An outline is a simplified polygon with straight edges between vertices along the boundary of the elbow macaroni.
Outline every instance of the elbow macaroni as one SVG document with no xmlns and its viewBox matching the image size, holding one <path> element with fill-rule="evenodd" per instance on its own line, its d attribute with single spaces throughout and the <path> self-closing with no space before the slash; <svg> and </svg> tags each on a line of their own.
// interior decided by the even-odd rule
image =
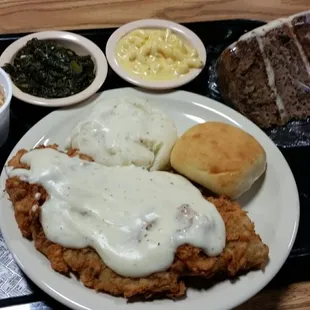
<svg viewBox="0 0 310 310">
<path fill-rule="evenodd" d="M 197 50 L 188 45 L 176 34 L 169 29 L 137 29 L 124 36 L 118 43 L 116 47 L 116 54 L 118 62 L 127 70 L 143 78 L 151 80 L 166 80 L 176 78 L 188 73 L 192 69 L 197 68 L 201 68 L 203 64 L 199 57 Z"/>
</svg>

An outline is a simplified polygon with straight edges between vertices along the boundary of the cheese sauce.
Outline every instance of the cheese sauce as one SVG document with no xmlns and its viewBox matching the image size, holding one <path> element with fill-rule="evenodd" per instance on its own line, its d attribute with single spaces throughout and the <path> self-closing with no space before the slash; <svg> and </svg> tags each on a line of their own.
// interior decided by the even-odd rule
<svg viewBox="0 0 310 310">
<path fill-rule="evenodd" d="M 165 170 L 170 164 L 170 153 L 177 139 L 177 131 L 175 126 L 171 119 L 163 112 L 155 108 L 144 99 L 132 97 L 127 97 L 101 101 L 95 105 L 91 112 L 86 118 L 76 125 L 68 139 L 66 147 L 79 149 L 81 152 L 90 156 L 97 162 L 107 166 L 116 166 L 114 165 L 126 166 L 132 164 L 152 170 Z"/>
<path fill-rule="evenodd" d="M 70 248 L 81 248 L 89 246 L 94 248 L 107 266 L 119 274 L 128 277 L 141 277 L 167 269 L 172 264 L 177 247 L 183 244 L 189 244 L 202 248 L 207 255 L 212 256 L 220 254 L 225 246 L 226 235 L 224 222 L 214 205 L 205 200 L 198 189 L 182 176 L 165 172 L 156 171 L 152 172 L 135 166 L 119 167 L 105 167 L 96 163 L 69 157 L 52 149 L 31 150 L 21 158 L 21 162 L 31 166 L 30 170 L 22 169 L 16 169 L 10 172 L 10 177 L 17 176 L 28 182 L 41 184 L 49 194 L 49 199 L 41 206 L 41 223 L 47 238 L 54 242 Z"/>
<path fill-rule="evenodd" d="M 117 60 L 123 68 L 129 72 L 139 76 L 141 78 L 149 80 L 166 80 L 175 79 L 189 73 L 193 69 L 198 69 L 203 67 L 203 63 L 200 59 L 197 50 L 188 44 L 180 36 L 169 29 L 160 29 L 136 29 L 130 32 L 120 39 L 116 46 L 115 52 Z"/>
</svg>

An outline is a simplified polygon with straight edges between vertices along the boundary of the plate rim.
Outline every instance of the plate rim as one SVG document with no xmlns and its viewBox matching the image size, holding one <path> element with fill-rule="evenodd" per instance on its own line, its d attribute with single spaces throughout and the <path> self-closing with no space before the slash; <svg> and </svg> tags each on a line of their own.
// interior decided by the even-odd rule
<svg viewBox="0 0 310 310">
<path fill-rule="evenodd" d="M 264 132 L 254 124 L 239 113 L 221 103 L 207 97 L 186 91 L 179 90 L 174 92 L 160 94 L 127 87 L 125 88 L 114 89 L 105 91 L 100 94 L 109 93 L 127 92 L 133 92 L 129 95 L 149 95 L 157 97 L 167 97 L 171 99 L 187 101 L 193 104 L 212 110 L 218 109 L 224 114 L 229 114 L 232 120 L 237 116 L 238 121 L 245 125 L 250 125 L 254 129 L 259 132 L 266 141 L 271 145 L 281 158 L 283 163 L 286 167 L 290 184 L 292 186 L 290 196 L 294 193 L 295 209 L 295 217 L 292 233 L 286 252 L 279 261 L 277 267 L 274 267 L 266 279 L 266 275 L 259 285 L 249 288 L 245 298 L 244 293 L 241 298 L 235 297 L 233 302 L 229 302 L 229 307 L 235 307 L 252 297 L 268 284 L 278 272 L 281 268 L 286 260 L 293 246 L 297 234 L 299 222 L 300 210 L 299 198 L 297 186 L 292 172 L 284 156 L 276 146 Z M 34 272 L 24 267 L 22 260 L 19 259 L 20 255 L 16 255 L 15 247 L 14 243 L 2 228 L 5 227 L 5 220 L 3 216 L 0 217 L 0 226 L 6 243 L 16 262 L 28 277 L 40 288 L 55 299 L 64 304 L 75 309 L 92 309 L 81 304 L 77 304 L 74 300 L 67 298 L 49 286 Z M 45 126 L 44 123 L 53 119 L 60 113 L 66 111 L 70 111 L 73 109 L 60 109 L 52 112 L 38 122 L 29 130 L 25 134 L 17 143 L 9 155 L 8 160 L 15 153 L 21 143 L 31 136 L 38 126 Z M 2 169 L 1 181 L 5 180 L 5 169 Z M 184 308 L 179 303 L 179 309 L 185 309 L 189 305 L 185 303 Z M 113 308 L 118 309 L 122 307 L 116 304 Z M 158 308 L 163 309 L 162 304 L 157 304 Z M 228 309 L 222 306 L 215 309 Z M 51 270 L 54 274 L 58 274 L 55 271 Z M 83 290 L 87 290 L 87 288 L 82 287 Z M 74 110 L 80 107 L 73 107 Z M 24 238 L 20 234 L 20 239 Z M 195 299 L 191 302 L 195 303 Z M 108 296 L 103 294 L 104 297 Z M 199 102 L 205 102 L 205 104 Z"/>
</svg>

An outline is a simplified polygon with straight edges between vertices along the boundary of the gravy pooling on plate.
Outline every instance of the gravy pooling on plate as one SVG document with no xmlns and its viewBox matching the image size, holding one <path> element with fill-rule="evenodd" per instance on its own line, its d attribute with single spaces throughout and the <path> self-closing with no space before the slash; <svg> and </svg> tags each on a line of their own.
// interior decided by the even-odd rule
<svg viewBox="0 0 310 310">
<path fill-rule="evenodd" d="M 155 272 L 165 270 L 172 264 L 176 250 L 181 244 L 189 244 L 202 248 L 207 255 L 212 256 L 220 255 L 225 246 L 226 234 L 224 222 L 214 205 L 209 202 L 201 195 L 200 191 L 187 180 L 181 176 L 167 172 L 149 171 L 132 165 L 125 167 L 106 167 L 96 163 L 85 161 L 75 157 L 71 158 L 64 154 L 51 149 L 40 149 L 30 151 L 21 158 L 21 162 L 28 165 L 30 169 L 16 169 L 10 172 L 10 177 L 17 176 L 29 183 L 36 183 L 42 185 L 49 195 L 49 199 L 41 206 L 41 222 L 46 237 L 51 241 L 67 247 L 76 248 L 93 247 L 101 257 L 105 264 L 120 275 L 131 277 L 147 276 Z"/>
</svg>

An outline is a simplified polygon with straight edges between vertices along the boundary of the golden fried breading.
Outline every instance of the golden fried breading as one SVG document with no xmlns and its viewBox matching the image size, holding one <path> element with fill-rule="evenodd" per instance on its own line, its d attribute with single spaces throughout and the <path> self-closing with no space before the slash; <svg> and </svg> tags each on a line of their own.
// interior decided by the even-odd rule
<svg viewBox="0 0 310 310">
<path fill-rule="evenodd" d="M 217 257 L 208 257 L 201 249 L 188 245 L 182 245 L 177 250 L 173 264 L 168 270 L 156 273 L 144 278 L 128 278 L 119 275 L 107 267 L 93 248 L 73 249 L 66 248 L 47 240 L 40 222 L 40 208 L 49 196 L 41 186 L 34 184 L 29 184 L 16 177 L 6 180 L 6 189 L 13 204 L 15 212 L 15 217 L 23 236 L 34 241 L 35 247 L 49 259 L 54 270 L 68 276 L 70 272 L 74 272 L 87 287 L 114 295 L 120 295 L 128 298 L 138 296 L 148 298 L 162 294 L 168 297 L 178 297 L 185 294 L 186 288 L 181 276 L 198 276 L 208 278 L 221 274 L 227 277 L 232 277 L 247 270 L 263 268 L 268 260 L 268 247 L 264 245 L 260 238 L 255 232 L 254 225 L 237 203 L 231 201 L 225 197 L 207 199 L 214 204 L 224 220 L 226 228 L 226 246 L 223 252 Z M 10 161 L 9 165 L 15 168 L 28 168 L 20 163 L 20 157 L 27 152 L 21 149 Z M 86 160 L 92 160 L 88 156 L 80 154 L 75 150 L 70 150 L 68 156 L 78 156 Z M 36 193 L 40 193 L 40 198 L 36 200 Z M 56 144 L 50 147 L 57 149 Z"/>
</svg>

